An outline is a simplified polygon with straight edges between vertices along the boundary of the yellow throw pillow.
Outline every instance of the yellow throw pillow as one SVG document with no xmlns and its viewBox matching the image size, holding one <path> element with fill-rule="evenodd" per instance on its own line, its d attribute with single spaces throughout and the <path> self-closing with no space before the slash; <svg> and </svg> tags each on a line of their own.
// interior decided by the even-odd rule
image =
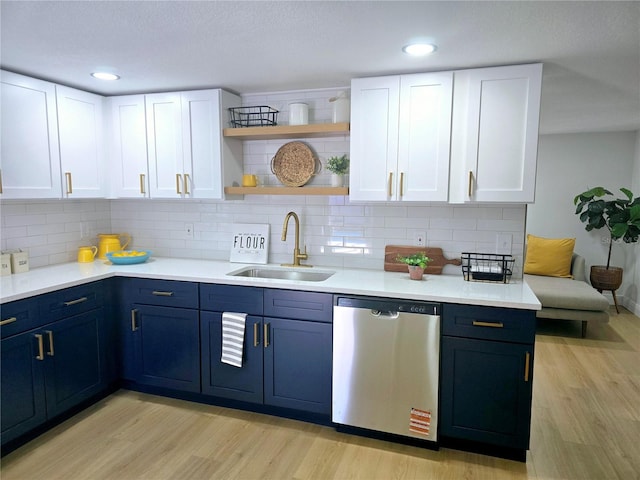
<svg viewBox="0 0 640 480">
<path fill-rule="evenodd" d="M 527 234 L 527 245 L 524 269 L 525 274 L 541 275 L 568 278 L 572 278 L 571 271 L 571 264 L 572 256 L 575 244 L 575 238 L 549 239 Z"/>
</svg>

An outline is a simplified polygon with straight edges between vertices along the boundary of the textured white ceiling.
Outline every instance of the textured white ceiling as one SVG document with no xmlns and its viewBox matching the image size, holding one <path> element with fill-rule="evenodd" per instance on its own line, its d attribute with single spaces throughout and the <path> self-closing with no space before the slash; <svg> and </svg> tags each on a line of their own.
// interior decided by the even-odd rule
<svg viewBox="0 0 640 480">
<path fill-rule="evenodd" d="M 4 1 L 0 2 L 1 38 L 0 64 L 3 68 L 106 95 L 216 87 L 244 93 L 345 86 L 355 77 L 544 61 L 541 133 L 640 129 L 640 2 L 594 1 L 589 2 L 381 1 L 70 1 Z M 439 50 L 428 58 L 412 59 L 401 53 L 401 47 L 413 39 L 433 40 Z M 88 75 L 99 68 L 110 68 L 123 77 L 116 83 L 103 83 Z"/>
</svg>

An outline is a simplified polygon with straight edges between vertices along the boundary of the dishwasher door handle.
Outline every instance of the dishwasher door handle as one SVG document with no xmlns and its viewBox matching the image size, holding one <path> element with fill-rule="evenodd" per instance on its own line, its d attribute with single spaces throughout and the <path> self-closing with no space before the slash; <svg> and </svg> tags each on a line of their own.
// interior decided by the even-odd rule
<svg viewBox="0 0 640 480">
<path fill-rule="evenodd" d="M 385 311 L 385 312 L 377 310 L 371 310 L 371 314 L 376 317 L 386 317 L 392 319 L 397 319 L 399 316 L 399 312 L 395 311 Z"/>
</svg>

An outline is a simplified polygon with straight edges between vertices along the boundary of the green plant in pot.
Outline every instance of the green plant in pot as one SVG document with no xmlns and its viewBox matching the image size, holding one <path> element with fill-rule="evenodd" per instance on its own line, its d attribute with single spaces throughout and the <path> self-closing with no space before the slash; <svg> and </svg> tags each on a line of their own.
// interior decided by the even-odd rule
<svg viewBox="0 0 640 480">
<path fill-rule="evenodd" d="M 409 274 L 411 279 L 417 280 L 421 280 L 424 274 L 424 270 L 431 259 L 426 256 L 424 252 L 420 252 L 405 256 L 397 256 L 396 261 L 408 265 Z"/>
<path fill-rule="evenodd" d="M 595 265 L 591 267 L 590 279 L 592 286 L 600 291 L 605 290 L 612 291 L 617 311 L 618 307 L 615 292 L 622 282 L 623 268 L 610 266 L 612 247 L 614 241 L 621 240 L 626 243 L 637 243 L 640 239 L 640 197 L 634 198 L 633 193 L 624 187 L 619 189 L 625 196 L 617 199 L 612 192 L 602 187 L 595 187 L 578 195 L 574 199 L 574 203 L 577 207 L 575 212 L 586 226 L 585 230 L 590 231 L 605 228 L 609 231 L 609 246 L 606 266 Z"/>
<path fill-rule="evenodd" d="M 343 185 L 343 176 L 348 173 L 349 167 L 349 160 L 346 154 L 341 156 L 333 156 L 327 159 L 326 168 L 333 174 L 331 179 L 332 185 L 338 187 Z"/>
</svg>

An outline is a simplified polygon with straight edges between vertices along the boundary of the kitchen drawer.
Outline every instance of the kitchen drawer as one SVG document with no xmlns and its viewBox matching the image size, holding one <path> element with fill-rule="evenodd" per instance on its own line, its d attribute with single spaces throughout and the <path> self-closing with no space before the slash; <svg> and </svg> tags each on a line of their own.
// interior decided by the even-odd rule
<svg viewBox="0 0 640 480">
<path fill-rule="evenodd" d="M 536 320 L 535 311 L 529 310 L 450 304 L 443 304 L 442 335 L 521 343 L 534 343 Z"/>
<path fill-rule="evenodd" d="M 332 294 L 287 290 L 269 289 L 265 289 L 264 294 L 264 315 L 273 317 L 317 321 L 331 323 L 332 319 L 333 298 Z"/>
<path fill-rule="evenodd" d="M 61 290 L 38 297 L 39 313 L 43 320 L 42 324 L 83 313 L 98 308 L 104 304 L 104 292 L 102 282 L 95 282 Z"/>
<path fill-rule="evenodd" d="M 198 283 L 192 282 L 165 280 L 140 279 L 135 278 L 130 280 L 125 286 L 128 290 L 126 293 L 133 302 L 143 304 L 197 309 L 199 305 L 198 288 Z"/>
<path fill-rule="evenodd" d="M 1 312 L 0 325 L 1 338 L 5 338 L 40 326 L 47 321 L 38 315 L 37 300 L 32 298 L 21 300 L 3 304 L 0 307 Z"/>
<path fill-rule="evenodd" d="M 258 287 L 245 287 L 228 285 L 206 284 L 200 284 L 200 309 L 205 310 L 223 312 L 230 311 L 255 315 L 263 315 L 263 289 Z"/>
</svg>

